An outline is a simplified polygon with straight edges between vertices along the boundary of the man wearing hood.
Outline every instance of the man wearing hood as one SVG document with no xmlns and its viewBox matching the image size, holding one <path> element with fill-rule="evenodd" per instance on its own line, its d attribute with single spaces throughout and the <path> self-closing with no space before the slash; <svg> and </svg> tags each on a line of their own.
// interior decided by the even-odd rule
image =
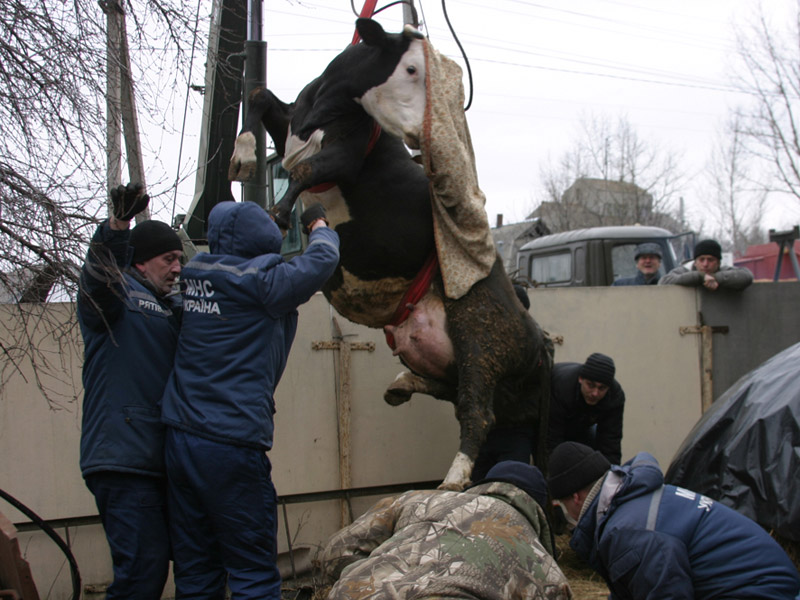
<svg viewBox="0 0 800 600">
<path fill-rule="evenodd" d="M 165 452 L 176 593 L 177 598 L 224 599 L 226 581 L 236 599 L 279 599 L 281 582 L 276 563 L 277 500 L 267 453 L 273 442 L 274 391 L 283 372 L 297 327 L 297 307 L 310 299 L 332 274 L 339 260 L 339 237 L 326 223 L 323 206 L 313 205 L 300 216 L 310 241 L 304 254 L 285 263 L 280 253 L 282 237 L 277 226 L 260 206 L 249 202 L 221 202 L 212 209 L 208 223 L 209 253 L 200 253 L 184 267 L 184 317 L 173 370 L 162 401 L 162 421 L 168 426 Z"/>
<path fill-rule="evenodd" d="M 570 546 L 604 578 L 614 599 L 652 600 L 681 598 L 712 599 L 747 598 L 751 599 L 794 600 L 800 591 L 800 578 L 797 570 L 783 550 L 757 523 L 726 506 L 695 492 L 664 483 L 663 475 L 655 458 L 643 451 L 622 466 L 611 465 L 603 455 L 582 444 L 568 441 L 555 448 L 548 461 L 550 494 L 566 513 L 567 520 L 574 524 Z"/>
<path fill-rule="evenodd" d="M 546 484 L 538 468 L 518 461 L 501 461 L 491 468 L 484 480 L 463 492 L 436 490 L 412 491 L 380 501 L 354 522 L 334 535 L 324 548 L 320 563 L 327 582 L 333 584 L 328 600 L 362 600 L 446 598 L 468 598 L 484 600 L 505 600 L 511 598 L 534 600 L 566 600 L 573 597 L 568 582 L 553 558 L 554 550 L 550 529 L 541 505 L 546 501 Z"/>
</svg>

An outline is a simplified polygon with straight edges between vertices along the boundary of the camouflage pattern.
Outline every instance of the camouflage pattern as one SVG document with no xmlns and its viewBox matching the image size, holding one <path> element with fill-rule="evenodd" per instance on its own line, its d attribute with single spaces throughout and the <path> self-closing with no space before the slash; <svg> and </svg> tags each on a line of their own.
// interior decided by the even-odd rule
<svg viewBox="0 0 800 600">
<path fill-rule="evenodd" d="M 574 597 L 567 581 L 552 556 L 550 531 L 542 509 L 530 496 L 515 486 L 502 482 L 489 482 L 460 493 L 438 490 L 408 492 L 396 498 L 387 498 L 379 502 L 351 525 L 335 534 L 325 547 L 320 561 L 324 575 L 330 584 L 335 581 L 328 598 L 334 600 L 463 598 L 489 600 L 530 599 L 562 600 Z"/>
</svg>

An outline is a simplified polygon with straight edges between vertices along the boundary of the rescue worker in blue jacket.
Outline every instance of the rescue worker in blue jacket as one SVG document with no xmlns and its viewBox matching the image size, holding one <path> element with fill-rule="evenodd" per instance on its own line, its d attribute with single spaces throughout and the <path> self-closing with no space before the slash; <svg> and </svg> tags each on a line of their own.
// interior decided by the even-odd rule
<svg viewBox="0 0 800 600">
<path fill-rule="evenodd" d="M 784 550 L 757 523 L 726 506 L 698 493 L 664 483 L 663 475 L 655 458 L 646 452 L 640 453 L 622 466 L 612 466 L 601 453 L 579 443 L 566 442 L 555 448 L 548 461 L 550 493 L 575 526 L 570 543 L 571 547 L 605 579 L 613 599 L 655 600 L 669 598 L 794 600 L 800 592 L 800 576 Z"/>
<path fill-rule="evenodd" d="M 93 236 L 81 274 L 77 313 L 84 344 L 83 388 L 84 392 L 79 464 L 87 485 L 94 496 L 112 554 L 114 578 L 106 593 L 108 599 L 131 598 L 154 600 L 160 598 L 169 571 L 170 549 L 166 511 L 166 491 L 163 449 L 165 428 L 160 421 L 160 402 L 172 365 L 178 337 L 180 310 L 179 296 L 172 291 L 181 268 L 182 242 L 167 224 L 148 219 L 130 230 L 130 219 L 146 208 L 149 201 L 142 185 L 133 183 L 111 190 L 113 215 L 99 225 Z"/>
<path fill-rule="evenodd" d="M 226 580 L 235 599 L 279 599 L 281 581 L 277 566 L 277 497 L 271 478 L 271 463 L 266 453 L 273 445 L 274 391 L 282 375 L 296 331 L 299 305 L 307 302 L 332 274 L 340 258 L 338 233 L 328 227 L 322 205 L 311 206 L 300 216 L 305 231 L 309 232 L 309 245 L 302 255 L 285 262 L 280 253 L 282 237 L 277 226 L 260 206 L 250 202 L 221 202 L 211 210 L 208 222 L 209 253 L 200 253 L 184 266 L 184 317 L 173 371 L 162 402 L 162 421 L 168 425 L 166 448 L 168 495 L 177 598 L 224 599 Z"/>
</svg>

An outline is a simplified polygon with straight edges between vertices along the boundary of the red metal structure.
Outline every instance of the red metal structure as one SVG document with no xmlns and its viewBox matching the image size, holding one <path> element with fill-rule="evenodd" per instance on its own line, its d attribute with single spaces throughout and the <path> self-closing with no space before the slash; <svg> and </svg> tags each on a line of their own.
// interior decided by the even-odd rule
<svg viewBox="0 0 800 600">
<path fill-rule="evenodd" d="M 800 252 L 800 243 L 797 226 L 792 230 L 780 233 L 770 229 L 770 237 L 771 243 L 750 246 L 742 257 L 734 260 L 736 266 L 748 268 L 753 274 L 756 280 L 771 280 L 771 281 L 800 279 L 800 272 L 798 268 Z"/>
</svg>

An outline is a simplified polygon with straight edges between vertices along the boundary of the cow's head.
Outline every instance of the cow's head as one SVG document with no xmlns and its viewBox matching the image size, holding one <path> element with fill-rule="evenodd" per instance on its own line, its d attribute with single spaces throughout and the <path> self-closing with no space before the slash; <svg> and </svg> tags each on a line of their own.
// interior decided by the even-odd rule
<svg viewBox="0 0 800 600">
<path fill-rule="evenodd" d="M 353 66 L 356 70 L 371 69 L 384 74 L 380 81 L 372 82 L 356 100 L 387 132 L 403 140 L 409 147 L 418 148 L 422 129 L 426 101 L 425 82 L 425 60 L 423 48 L 424 41 L 421 32 L 407 25 L 402 34 L 387 34 L 376 21 L 361 18 L 357 22 L 357 29 L 368 52 L 361 52 L 369 58 Z"/>
</svg>

